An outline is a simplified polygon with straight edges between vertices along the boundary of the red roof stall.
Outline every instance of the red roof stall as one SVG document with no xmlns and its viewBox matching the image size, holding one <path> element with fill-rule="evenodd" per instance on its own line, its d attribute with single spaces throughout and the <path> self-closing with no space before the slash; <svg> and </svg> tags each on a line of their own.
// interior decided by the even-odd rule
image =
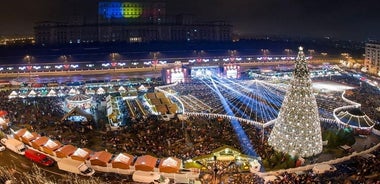
<svg viewBox="0 0 380 184">
<path fill-rule="evenodd" d="M 49 139 L 48 137 L 44 136 L 43 137 L 39 137 L 32 141 L 31 144 L 33 148 L 37 149 L 42 151 L 42 147 L 41 146 L 47 143 Z"/>
<path fill-rule="evenodd" d="M 108 163 L 109 163 L 112 157 L 112 154 L 108 152 L 104 151 L 98 151 L 100 152 L 95 152 L 91 157 L 90 159 L 91 165 L 96 165 L 98 166 L 107 167 Z"/>
<path fill-rule="evenodd" d="M 134 158 L 132 155 L 124 153 L 122 153 L 118 154 L 113 160 L 112 163 L 112 167 L 114 168 L 125 169 L 129 169 L 132 162 Z"/>
<path fill-rule="evenodd" d="M 138 157 L 135 163 L 135 170 L 149 171 L 153 171 L 157 162 L 158 159 L 152 156 L 148 155 L 146 155 Z"/>
<path fill-rule="evenodd" d="M 54 151 L 61 147 L 62 147 L 62 145 L 59 141 L 55 140 L 57 141 L 52 141 L 50 138 L 42 147 L 43 152 L 44 152 L 50 155 L 55 156 Z"/>
<path fill-rule="evenodd" d="M 21 142 L 21 136 L 24 135 L 25 132 L 28 131 L 27 129 L 23 128 L 24 129 L 20 129 L 14 134 L 14 138 L 20 140 Z"/>
<path fill-rule="evenodd" d="M 173 157 L 167 157 L 169 158 L 162 159 L 160 162 L 159 166 L 159 170 L 160 172 L 171 173 L 178 173 L 182 165 L 182 161 L 180 159 Z"/>
<path fill-rule="evenodd" d="M 86 148 L 78 148 L 71 156 L 71 158 L 75 160 L 84 161 L 88 159 L 89 158 L 92 151 Z"/>
<path fill-rule="evenodd" d="M 75 146 L 71 145 L 64 145 L 64 146 L 56 150 L 55 153 L 58 158 L 65 158 L 70 156 L 78 149 Z"/>
<path fill-rule="evenodd" d="M 28 130 L 27 132 L 24 132 L 26 133 L 22 136 L 21 137 L 22 142 L 31 146 L 32 146 L 31 142 L 37 138 L 42 136 L 35 132 L 30 133 Z"/>
</svg>

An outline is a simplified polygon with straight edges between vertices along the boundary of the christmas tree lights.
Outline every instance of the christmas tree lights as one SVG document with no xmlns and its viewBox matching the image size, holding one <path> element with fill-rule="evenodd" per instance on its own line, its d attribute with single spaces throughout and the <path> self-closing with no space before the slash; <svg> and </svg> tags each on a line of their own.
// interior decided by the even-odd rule
<svg viewBox="0 0 380 184">
<path fill-rule="evenodd" d="M 268 142 L 275 150 L 293 155 L 295 156 L 308 157 L 321 153 L 322 149 L 322 140 L 320 123 L 317 104 L 313 93 L 309 70 L 308 69 L 306 59 L 301 46 L 300 48 L 295 63 L 295 67 L 290 84 L 274 126 L 269 138 Z"/>
</svg>

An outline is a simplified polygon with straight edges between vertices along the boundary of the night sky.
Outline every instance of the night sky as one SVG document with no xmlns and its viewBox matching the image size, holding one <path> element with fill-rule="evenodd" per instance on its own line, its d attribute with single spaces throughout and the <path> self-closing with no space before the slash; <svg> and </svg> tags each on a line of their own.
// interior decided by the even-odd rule
<svg viewBox="0 0 380 184">
<path fill-rule="evenodd" d="M 354 40 L 380 39 L 380 1 L 376 0 L 319 0 L 317 1 L 309 0 L 198 0 L 167 0 L 167 14 L 190 13 L 196 15 L 199 20 L 209 21 L 214 20 L 226 20 L 235 26 L 235 32 L 241 35 L 247 35 L 251 36 L 260 35 L 276 35 L 294 37 L 323 37 L 327 36 L 339 39 Z M 66 20 L 76 16 L 85 16 L 88 20 L 95 19 L 97 12 L 97 0 L 8 0 L 1 3 L 0 10 L 0 35 L 23 35 L 27 34 L 32 35 L 34 22 L 49 20 Z"/>
</svg>

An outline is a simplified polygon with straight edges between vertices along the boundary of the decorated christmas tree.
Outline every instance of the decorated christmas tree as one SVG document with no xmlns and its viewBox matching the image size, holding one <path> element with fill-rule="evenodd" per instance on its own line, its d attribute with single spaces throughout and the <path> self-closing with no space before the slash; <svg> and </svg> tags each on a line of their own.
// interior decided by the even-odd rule
<svg viewBox="0 0 380 184">
<path fill-rule="evenodd" d="M 268 142 L 275 150 L 297 156 L 306 157 L 312 156 L 321 153 L 322 149 L 322 137 L 318 109 L 315 97 L 313 93 L 311 80 L 305 56 L 302 47 L 300 47 L 295 63 L 295 67 L 292 78 L 277 118 L 273 129 L 270 135 Z"/>
</svg>

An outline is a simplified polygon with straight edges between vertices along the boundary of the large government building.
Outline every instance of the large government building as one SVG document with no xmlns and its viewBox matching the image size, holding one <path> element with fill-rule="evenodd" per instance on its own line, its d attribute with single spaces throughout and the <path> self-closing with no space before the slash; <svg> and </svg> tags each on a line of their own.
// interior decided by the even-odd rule
<svg viewBox="0 0 380 184">
<path fill-rule="evenodd" d="M 199 22 L 195 21 L 192 15 L 183 14 L 174 16 L 170 16 L 166 15 L 166 3 L 163 1 L 139 1 L 134 0 L 130 1 L 107 1 L 99 2 L 98 9 L 97 21 L 90 23 L 83 21 L 61 22 L 47 21 L 37 23 L 34 28 L 35 33 L 36 44 L 59 44 L 76 43 L 99 42 L 138 42 L 161 41 L 193 41 L 197 40 L 218 41 L 224 41 L 231 40 L 232 34 L 232 26 L 223 21 Z"/>
<path fill-rule="evenodd" d="M 380 74 L 380 43 L 366 43 L 365 48 L 365 62 L 364 64 L 366 68 L 367 68 L 369 73 L 377 75 Z"/>
</svg>

